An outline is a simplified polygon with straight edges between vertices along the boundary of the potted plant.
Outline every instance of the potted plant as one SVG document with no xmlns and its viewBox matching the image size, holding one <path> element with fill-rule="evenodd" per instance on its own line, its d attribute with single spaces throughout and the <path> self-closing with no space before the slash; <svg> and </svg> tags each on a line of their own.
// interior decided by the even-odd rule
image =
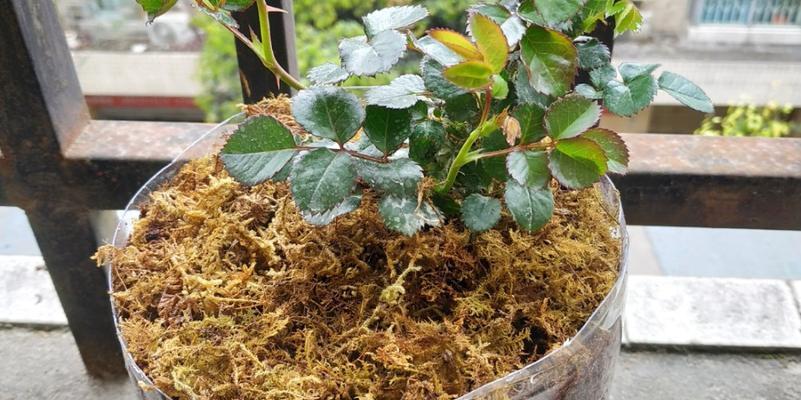
<svg viewBox="0 0 801 400">
<path fill-rule="evenodd" d="M 146 399 L 262 399 L 605 398 L 620 342 L 620 317 L 625 280 L 626 233 L 619 201 L 606 173 L 625 173 L 629 153 L 618 133 L 596 127 L 603 108 L 627 117 L 645 108 L 660 88 L 694 109 L 711 111 L 709 99 L 691 82 L 667 71 L 654 78 L 655 65 L 626 64 L 613 68 L 608 47 L 584 34 L 612 18 L 618 34 L 639 27 L 639 12 L 629 0 L 552 0 L 480 4 L 470 8 L 466 33 L 434 28 L 419 36 L 410 29 L 428 15 L 420 6 L 389 7 L 364 16 L 365 35 L 340 42 L 341 65 L 323 65 L 309 72 L 309 88 L 278 65 L 271 49 L 268 13 L 281 12 L 257 0 L 262 37 L 238 30 L 229 13 L 251 6 L 255 0 L 197 0 L 198 9 L 212 16 L 252 49 L 272 73 L 299 92 L 291 99 L 279 97 L 244 107 L 246 116 L 213 130 L 143 188 L 129 207 L 141 211 L 133 221 L 121 224 L 113 246 L 102 247 L 96 258 L 108 267 L 115 316 L 129 368 Z M 348 78 L 388 73 L 407 52 L 420 55 L 419 74 L 402 74 L 383 87 L 347 87 Z M 139 1 L 153 18 L 169 9 L 176 0 Z M 580 70 L 589 74 L 590 83 L 573 84 Z"/>
</svg>

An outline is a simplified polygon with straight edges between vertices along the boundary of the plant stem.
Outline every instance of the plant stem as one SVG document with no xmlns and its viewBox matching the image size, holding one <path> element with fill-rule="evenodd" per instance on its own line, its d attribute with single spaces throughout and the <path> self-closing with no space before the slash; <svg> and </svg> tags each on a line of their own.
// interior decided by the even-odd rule
<svg viewBox="0 0 801 400">
<path fill-rule="evenodd" d="M 547 150 L 551 148 L 555 144 L 551 143 L 538 142 L 529 144 L 515 146 L 500 150 L 494 151 L 475 154 L 471 157 L 470 156 L 470 161 L 473 161 L 481 159 L 494 157 L 503 156 L 516 151 L 537 150 Z"/>
<path fill-rule="evenodd" d="M 323 148 L 336 152 L 342 152 L 347 154 L 355 158 L 359 158 L 365 160 L 377 163 L 386 164 L 390 162 L 389 158 L 383 157 L 376 157 L 368 155 L 351 150 L 343 148 L 316 147 L 307 146 L 296 146 L 295 149 L 300 150 L 306 150 L 311 151 Z"/>
<path fill-rule="evenodd" d="M 498 126 L 494 119 L 489 119 L 481 123 L 477 128 L 472 131 L 462 146 L 451 164 L 445 181 L 438 184 L 435 190 L 440 193 L 447 193 L 452 187 L 455 181 L 459 171 L 462 167 L 473 160 L 470 155 L 470 151 L 474 143 L 480 138 L 487 135 L 497 129 Z"/>
<path fill-rule="evenodd" d="M 263 58 L 261 58 L 264 65 L 271 71 L 282 81 L 297 90 L 302 90 L 306 87 L 284 69 L 281 66 L 276 59 L 273 51 L 268 10 L 266 0 L 256 0 L 258 10 L 260 25 L 262 49 Z"/>
</svg>

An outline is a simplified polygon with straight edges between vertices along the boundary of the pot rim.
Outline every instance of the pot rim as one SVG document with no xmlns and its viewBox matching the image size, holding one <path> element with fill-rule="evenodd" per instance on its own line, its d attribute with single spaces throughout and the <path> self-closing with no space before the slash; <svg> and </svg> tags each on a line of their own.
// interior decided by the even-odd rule
<svg viewBox="0 0 801 400">
<path fill-rule="evenodd" d="M 540 374 L 557 366 L 552 360 L 558 355 L 570 350 L 572 343 L 588 335 L 595 328 L 603 324 L 613 307 L 613 303 L 622 302 L 628 273 L 627 257 L 629 250 L 629 238 L 619 193 L 607 174 L 601 178 L 602 191 L 610 203 L 617 206 L 618 231 L 621 242 L 621 250 L 619 262 L 619 274 L 612 288 L 574 336 L 569 339 L 558 348 L 532 363 L 503 377 L 487 383 L 461 396 L 455 400 L 466 400 L 489 394 L 496 390 L 532 377 L 532 372 L 536 371 Z M 136 206 L 140 198 L 163 180 L 163 174 L 174 168 L 176 164 L 184 162 L 191 150 L 237 120 L 243 117 L 245 113 L 238 113 L 221 122 L 196 139 L 168 164 L 151 177 L 131 198 L 121 216 L 111 243 L 118 248 L 124 247 L 128 237 L 127 227 L 133 212 L 138 212 Z M 128 350 L 119 325 L 119 315 L 113 300 L 113 278 L 111 264 L 107 263 L 103 267 L 106 277 L 115 330 L 129 374 L 141 390 L 155 394 L 164 400 L 172 399 L 161 391 L 136 363 Z"/>
</svg>

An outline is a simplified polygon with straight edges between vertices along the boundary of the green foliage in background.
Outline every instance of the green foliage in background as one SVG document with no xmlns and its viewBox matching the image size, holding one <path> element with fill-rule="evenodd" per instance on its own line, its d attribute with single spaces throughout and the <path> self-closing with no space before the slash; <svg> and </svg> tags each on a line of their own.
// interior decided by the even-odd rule
<svg viewBox="0 0 801 400">
<path fill-rule="evenodd" d="M 791 105 L 780 106 L 774 101 L 765 106 L 757 106 L 753 104 L 742 103 L 729 107 L 724 116 L 708 116 L 694 133 L 698 135 L 711 136 L 731 136 L 782 137 L 801 133 L 801 126 L 793 124 L 790 120 L 793 109 Z"/>
<path fill-rule="evenodd" d="M 242 102 L 235 43 L 230 34 L 223 26 L 211 19 L 204 16 L 198 16 L 193 19 L 193 24 L 205 33 L 205 42 L 199 60 L 199 67 L 196 74 L 197 80 L 201 83 L 202 91 L 195 99 L 196 104 L 204 113 L 206 122 L 217 122 L 239 112 L 238 104 Z"/>
</svg>

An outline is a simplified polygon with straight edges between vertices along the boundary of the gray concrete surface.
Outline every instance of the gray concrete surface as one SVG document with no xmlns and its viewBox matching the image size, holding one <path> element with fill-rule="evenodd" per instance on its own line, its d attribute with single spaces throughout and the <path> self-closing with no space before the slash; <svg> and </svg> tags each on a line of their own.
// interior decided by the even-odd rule
<svg viewBox="0 0 801 400">
<path fill-rule="evenodd" d="M 623 351 L 619 361 L 612 393 L 612 400 L 672 400 L 676 399 L 709 400 L 793 400 L 801 398 L 801 355 L 782 355 L 639 352 Z M 103 381 L 91 379 L 85 373 L 70 333 L 65 330 L 39 331 L 17 328 L 0 329 L 0 400 L 36 399 L 63 400 L 134 400 L 135 396 L 132 384 L 126 379 Z"/>
<path fill-rule="evenodd" d="M 42 258 L 37 256 L 0 256 L 0 323 L 11 323 L 21 325 L 50 325 L 63 326 L 67 323 L 66 318 Z"/>
</svg>

